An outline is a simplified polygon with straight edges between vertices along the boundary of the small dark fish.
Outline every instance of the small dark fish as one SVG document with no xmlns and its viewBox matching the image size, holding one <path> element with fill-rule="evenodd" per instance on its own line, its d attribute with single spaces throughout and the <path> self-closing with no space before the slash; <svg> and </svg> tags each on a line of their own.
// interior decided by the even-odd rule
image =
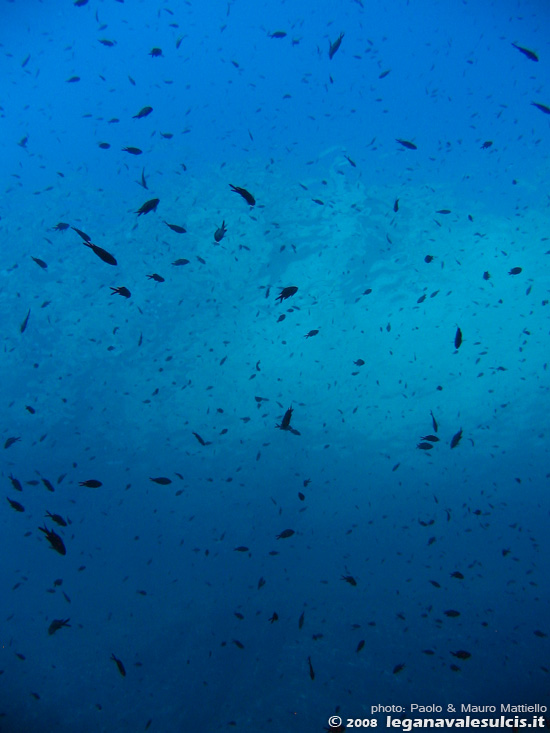
<svg viewBox="0 0 550 733">
<path fill-rule="evenodd" d="M 532 102 L 531 104 L 541 111 L 546 114 L 550 114 L 550 107 L 547 106 L 543 104 Z"/>
<path fill-rule="evenodd" d="M 462 339 L 463 339 L 461 330 L 458 326 L 455 335 L 454 343 L 455 349 L 457 349 L 458 350 L 462 343 Z"/>
<path fill-rule="evenodd" d="M 4 449 L 8 449 L 10 447 L 15 443 L 21 440 L 21 438 L 19 437 L 10 437 L 5 441 L 4 448 Z"/>
<path fill-rule="evenodd" d="M 82 482 L 79 482 L 79 485 L 82 486 L 90 488 L 98 488 L 102 486 L 102 482 L 98 480 L 93 479 L 89 479 Z"/>
<path fill-rule="evenodd" d="M 23 512 L 25 511 L 23 505 L 18 502 L 14 500 L 12 500 L 8 497 L 6 497 L 10 505 L 15 511 L 19 512 Z"/>
<path fill-rule="evenodd" d="M 520 46 L 514 43 L 511 43 L 511 45 L 523 54 L 529 59 L 535 62 L 539 61 L 537 54 L 529 49 Z"/>
<path fill-rule="evenodd" d="M 73 76 L 66 80 L 67 83 L 75 83 L 80 81 L 80 77 L 78 76 Z"/>
<path fill-rule="evenodd" d="M 305 612 L 301 612 L 303 613 L 300 615 L 298 623 L 299 629 L 302 629 L 304 622 Z"/>
<path fill-rule="evenodd" d="M 425 262 L 428 263 L 428 264 L 432 262 L 434 258 L 434 256 L 430 255 L 426 255 L 424 259 Z"/>
<path fill-rule="evenodd" d="M 344 154 L 344 156 L 348 162 L 349 162 L 351 166 L 355 168 L 357 167 L 355 162 L 347 155 Z"/>
<path fill-rule="evenodd" d="M 146 214 L 152 211 L 156 211 L 158 205 L 160 200 L 158 198 L 154 198 L 145 202 L 135 213 L 139 216 L 143 214 Z"/>
<path fill-rule="evenodd" d="M 345 576 L 341 576 L 341 579 L 353 586 L 357 586 L 357 582 L 354 578 L 353 576 L 349 575 Z"/>
<path fill-rule="evenodd" d="M 405 665 L 403 664 L 399 664 L 394 667 L 393 672 L 394 675 L 400 673 L 405 667 Z"/>
<path fill-rule="evenodd" d="M 466 660 L 470 658 L 472 654 L 468 652 L 463 650 L 460 650 L 456 652 L 450 652 L 453 656 L 462 660 Z"/>
<path fill-rule="evenodd" d="M 47 479 L 45 478 L 41 478 L 42 482 L 48 491 L 53 492 L 51 493 L 55 492 L 55 489 L 51 482 Z"/>
<path fill-rule="evenodd" d="M 389 69 L 382 72 L 381 73 L 378 78 L 381 79 L 385 78 L 391 71 L 391 69 Z"/>
<path fill-rule="evenodd" d="M 486 281 L 490 279 L 490 273 L 487 271 L 486 270 L 483 274 L 483 279 L 486 280 Z"/>
<path fill-rule="evenodd" d="M 154 47 L 149 53 L 150 56 L 154 58 L 161 57 L 163 56 L 162 49 L 158 48 L 159 47 Z"/>
<path fill-rule="evenodd" d="M 165 221 L 163 222 L 173 231 L 180 234 L 185 233 L 186 233 L 187 230 L 183 227 L 179 225 L 169 223 Z"/>
<path fill-rule="evenodd" d="M 30 315 L 30 308 L 23 322 L 21 323 L 20 328 L 20 333 L 22 334 L 26 330 L 28 323 Z"/>
<path fill-rule="evenodd" d="M 454 618 L 460 616 L 460 612 L 451 609 L 449 610 L 444 611 L 444 613 L 447 617 Z"/>
<path fill-rule="evenodd" d="M 294 295 L 297 291 L 299 287 L 293 286 L 289 286 L 282 288 L 280 293 L 275 300 L 281 302 L 286 299 Z"/>
<path fill-rule="evenodd" d="M 122 677 L 126 677 L 126 671 L 124 666 L 121 660 L 119 659 L 112 652 L 111 660 L 115 662 L 117 666 L 118 670 Z"/>
<path fill-rule="evenodd" d="M 517 275 L 521 273 L 522 272 L 522 268 L 520 267 L 513 267 L 509 272 L 508 274 L 511 275 Z"/>
<path fill-rule="evenodd" d="M 442 587 L 441 586 L 437 581 L 431 580 L 429 581 L 434 587 L 438 588 Z"/>
<path fill-rule="evenodd" d="M 407 140 L 401 139 L 396 139 L 396 141 L 402 145 L 404 147 L 410 150 L 417 150 L 417 146 L 413 143 Z"/>
<path fill-rule="evenodd" d="M 274 33 L 268 34 L 270 38 L 275 39 L 281 39 L 285 37 L 286 37 L 287 33 L 284 31 L 275 31 Z"/>
<path fill-rule="evenodd" d="M 144 189 L 148 189 L 144 172 L 144 169 L 142 169 L 142 172 L 141 181 L 137 181 L 138 185 L 141 185 Z"/>
<path fill-rule="evenodd" d="M 538 637 L 541 638 L 546 638 L 548 635 L 546 633 L 539 630 L 536 630 L 532 633 Z"/>
<path fill-rule="evenodd" d="M 399 209 L 399 198 L 398 198 L 394 200 L 393 211 L 397 213 Z"/>
<path fill-rule="evenodd" d="M 463 429 L 462 431 L 462 427 L 452 438 L 450 445 L 451 449 L 455 448 L 460 442 L 460 441 L 462 437 Z"/>
<path fill-rule="evenodd" d="M 272 624 L 279 619 L 278 615 L 275 611 L 269 619 L 269 622 Z"/>
<path fill-rule="evenodd" d="M 459 571 L 453 571 L 455 572 L 451 573 L 451 577 L 455 578 L 456 579 L 460 579 L 460 580 L 464 579 L 464 575 Z"/>
<path fill-rule="evenodd" d="M 311 659 L 308 655 L 309 674 L 312 681 L 315 679 L 315 673 L 312 664 Z"/>
<path fill-rule="evenodd" d="M 486 141 L 482 144 L 481 149 L 486 149 L 490 148 L 493 144 L 493 141 Z"/>
<path fill-rule="evenodd" d="M 278 535 L 276 535 L 276 539 L 285 539 L 290 537 L 294 535 L 295 531 L 291 529 L 285 529 Z"/>
<path fill-rule="evenodd" d="M 246 546 L 239 546 L 235 548 L 234 547 L 234 551 L 241 552 L 248 552 L 249 550 L 250 549 Z"/>
<path fill-rule="evenodd" d="M 161 276 L 155 273 L 152 274 L 147 276 L 148 279 L 151 279 L 158 283 L 165 282 L 165 279 Z"/>
<path fill-rule="evenodd" d="M 329 42 L 329 59 L 332 59 L 333 57 L 340 47 L 341 44 L 344 36 L 344 35 L 343 31 L 336 40 L 332 42 Z"/>
<path fill-rule="evenodd" d="M 246 189 L 229 184 L 229 185 L 233 192 L 239 193 L 252 208 L 256 203 L 255 199 Z"/>
<path fill-rule="evenodd" d="M 179 259 L 172 263 L 173 266 L 183 266 L 189 263 L 189 260 L 188 260 L 184 258 L 181 258 Z"/>
<path fill-rule="evenodd" d="M 318 334 L 320 330 L 316 329 L 312 329 L 314 330 L 310 330 L 305 336 L 306 339 L 314 336 Z"/>
<path fill-rule="evenodd" d="M 172 480 L 166 477 L 150 477 L 150 481 L 154 482 L 161 485 L 168 485 L 172 483 Z"/>
<path fill-rule="evenodd" d="M 75 227 L 71 227 L 82 239 L 84 242 L 89 243 L 91 242 L 91 237 L 81 230 Z"/>
<path fill-rule="evenodd" d="M 45 527 L 39 527 L 39 530 L 43 532 L 46 536 L 46 538 L 50 544 L 52 549 L 62 555 L 66 555 L 66 549 L 62 539 L 54 530 L 49 530 Z"/>
<path fill-rule="evenodd" d="M 114 256 L 104 249 L 90 242 L 83 241 L 84 245 L 89 247 L 101 260 L 108 264 L 115 266 L 117 265 L 117 261 Z"/>
<path fill-rule="evenodd" d="M 10 480 L 14 489 L 18 491 L 22 492 L 22 486 L 19 480 L 11 474 L 10 473 L 9 478 Z"/>
<path fill-rule="evenodd" d="M 32 260 L 40 267 L 43 269 L 47 269 L 48 266 L 46 262 L 40 259 L 33 256 L 31 256 Z"/>
<path fill-rule="evenodd" d="M 214 234 L 214 239 L 216 243 L 218 243 L 222 240 L 225 235 L 227 231 L 227 229 L 225 226 L 225 221 L 222 221 L 222 225 L 218 228 L 216 230 Z"/>
<path fill-rule="evenodd" d="M 357 359 L 359 360 L 353 361 L 354 365 L 359 366 L 359 367 L 364 365 L 365 363 L 365 361 L 361 359 Z"/>
<path fill-rule="evenodd" d="M 423 441 L 428 441 L 433 443 L 438 442 L 439 442 L 440 439 L 436 436 L 434 435 L 428 435 L 426 436 L 422 436 L 421 439 Z"/>
<path fill-rule="evenodd" d="M 433 449 L 433 444 L 428 442 L 422 442 L 418 444 L 417 443 L 417 448 L 423 450 L 429 450 Z"/>
<path fill-rule="evenodd" d="M 145 117 L 149 115 L 153 110 L 154 109 L 150 106 L 145 106 L 135 115 L 132 117 L 135 119 L 140 119 Z"/>
<path fill-rule="evenodd" d="M 434 416 L 432 411 L 430 411 L 430 415 L 431 415 L 434 432 L 438 432 L 438 424 Z"/>
<path fill-rule="evenodd" d="M 70 622 L 70 618 L 65 619 L 54 619 L 50 625 L 48 629 L 48 634 L 52 636 L 55 632 L 63 627 L 70 627 L 69 620 Z"/>
<path fill-rule="evenodd" d="M 364 640 L 360 640 L 358 644 L 356 649 L 356 653 L 360 652 L 364 647 L 365 646 L 365 642 Z"/>
<path fill-rule="evenodd" d="M 107 39 L 98 39 L 101 44 L 107 47 L 113 47 L 116 45 L 116 41 L 114 41 Z"/>
<path fill-rule="evenodd" d="M 45 516 L 51 518 L 52 522 L 53 521 L 60 526 L 66 527 L 67 526 L 67 522 L 60 515 L 56 514 L 52 514 L 48 511 L 47 511 Z"/>
<path fill-rule="evenodd" d="M 65 231 L 69 228 L 69 224 L 64 222 L 59 222 L 54 226 L 52 228 L 53 230 L 58 231 Z"/>
<path fill-rule="evenodd" d="M 211 442 L 209 441 L 205 441 L 198 433 L 194 432 L 192 432 L 192 433 L 200 444 L 203 446 L 206 446 L 211 444 Z"/>
<path fill-rule="evenodd" d="M 132 146 L 122 147 L 122 151 L 127 152 L 130 154 L 135 155 L 141 155 L 143 151 L 141 149 Z"/>
<path fill-rule="evenodd" d="M 110 149 L 111 145 L 109 143 L 105 142 L 100 142 L 98 145 L 99 148 L 105 150 Z"/>
<path fill-rule="evenodd" d="M 120 286 L 118 287 L 109 287 L 112 291 L 111 295 L 118 294 L 122 296 L 122 297 L 129 298 L 131 297 L 131 292 L 124 286 Z"/>
<path fill-rule="evenodd" d="M 447 209 L 443 209 L 436 211 L 436 213 L 444 215 L 447 215 L 451 213 L 451 210 Z"/>
<path fill-rule="evenodd" d="M 280 424 L 275 427 L 284 430 L 290 430 L 290 422 L 292 417 L 293 409 L 291 405 L 286 411 Z"/>
</svg>

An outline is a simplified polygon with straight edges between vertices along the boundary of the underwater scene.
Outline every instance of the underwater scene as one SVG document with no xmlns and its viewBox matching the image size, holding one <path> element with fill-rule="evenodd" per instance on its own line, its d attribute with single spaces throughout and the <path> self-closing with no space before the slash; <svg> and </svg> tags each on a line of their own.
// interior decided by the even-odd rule
<svg viewBox="0 0 550 733">
<path fill-rule="evenodd" d="M 358 729 L 550 726 L 549 338 L 550 316 L 550 4 L 545 0 L 272 0 L 0 0 L 1 262 L 1 376 L 0 733 L 274 732 L 318 733 Z"/>
</svg>

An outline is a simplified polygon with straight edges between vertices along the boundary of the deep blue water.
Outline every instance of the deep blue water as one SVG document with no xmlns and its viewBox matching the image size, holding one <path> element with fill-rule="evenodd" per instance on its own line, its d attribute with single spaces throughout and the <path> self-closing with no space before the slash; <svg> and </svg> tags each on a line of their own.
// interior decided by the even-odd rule
<svg viewBox="0 0 550 733">
<path fill-rule="evenodd" d="M 331 715 L 387 722 L 371 706 L 448 705 L 550 704 L 548 444 L 549 334 L 550 7 L 547 2 L 398 0 L 179 2 L 1 0 L 0 7 L 1 260 L 2 518 L 0 577 L 0 732 L 174 731 L 323 732 Z M 156 209 L 138 216 L 139 207 L 155 198 Z M 224 220 L 228 232 L 217 244 L 213 236 Z M 280 303 L 276 297 L 290 285 L 298 290 Z M 253 207 L 230 184 L 254 195 Z M 276 429 L 292 406 L 289 429 Z M 342 34 L 341 44 L 330 59 L 329 47 Z M 101 250 L 86 247 L 78 228 Z M 116 258 L 116 266 L 99 258 L 104 251 Z"/>
</svg>

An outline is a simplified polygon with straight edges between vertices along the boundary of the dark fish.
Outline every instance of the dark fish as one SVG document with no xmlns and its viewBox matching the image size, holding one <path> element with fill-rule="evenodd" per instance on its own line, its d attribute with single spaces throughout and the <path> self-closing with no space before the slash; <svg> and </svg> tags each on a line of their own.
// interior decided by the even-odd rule
<svg viewBox="0 0 550 733">
<path fill-rule="evenodd" d="M 426 436 L 422 436 L 421 439 L 423 441 L 429 441 L 433 443 L 438 442 L 439 442 L 440 439 L 437 436 L 433 435 L 428 435 Z"/>
<path fill-rule="evenodd" d="M 98 145 L 99 148 L 105 150 L 110 149 L 111 145 L 109 143 L 105 142 L 100 142 Z"/>
<path fill-rule="evenodd" d="M 292 405 L 286 411 L 280 424 L 275 427 L 284 430 L 290 430 L 290 422 L 292 417 L 293 411 Z"/>
<path fill-rule="evenodd" d="M 255 199 L 246 189 L 229 184 L 233 192 L 240 194 L 251 207 L 255 205 L 256 202 Z"/>
<path fill-rule="evenodd" d="M 442 587 L 440 585 L 437 581 L 432 580 L 428 581 L 435 587 L 438 588 Z"/>
<path fill-rule="evenodd" d="M 143 187 L 144 189 L 148 189 L 144 172 L 144 169 L 142 169 L 142 172 L 141 181 L 137 181 L 137 183 Z"/>
<path fill-rule="evenodd" d="M 50 625 L 48 629 L 48 634 L 52 636 L 55 632 L 63 627 L 70 627 L 69 620 L 70 622 L 70 618 L 65 619 L 54 619 Z"/>
<path fill-rule="evenodd" d="M 359 367 L 364 365 L 365 363 L 365 361 L 361 359 L 357 359 L 359 360 L 353 361 L 354 365 L 359 366 Z"/>
<path fill-rule="evenodd" d="M 511 275 L 517 275 L 521 273 L 522 272 L 522 268 L 520 267 L 513 267 L 509 272 L 508 274 Z"/>
<path fill-rule="evenodd" d="M 160 282 L 165 282 L 165 279 L 161 276 L 155 273 L 152 274 L 147 276 L 148 279 L 152 279 L 156 282 L 162 283 Z"/>
<path fill-rule="evenodd" d="M 203 446 L 206 446 L 211 444 L 211 442 L 209 441 L 205 441 L 198 433 L 194 432 L 191 433 L 196 437 L 196 438 L 199 443 Z"/>
<path fill-rule="evenodd" d="M 154 109 L 150 106 L 145 106 L 135 115 L 132 117 L 135 119 L 140 119 L 145 117 L 149 115 L 153 110 Z"/>
<path fill-rule="evenodd" d="M 159 203 L 159 198 L 155 198 L 145 202 L 135 213 L 139 216 L 143 214 L 147 214 L 151 211 L 155 211 Z"/>
<path fill-rule="evenodd" d="M 10 473 L 9 478 L 10 480 L 14 489 L 18 491 L 22 492 L 22 486 L 19 480 L 11 474 Z"/>
<path fill-rule="evenodd" d="M 91 237 L 81 230 L 75 227 L 71 227 L 82 239 L 84 242 L 89 243 L 91 242 Z"/>
<path fill-rule="evenodd" d="M 250 549 L 246 546 L 239 546 L 235 548 L 234 547 L 234 551 L 241 552 L 248 552 L 249 550 Z"/>
<path fill-rule="evenodd" d="M 344 156 L 348 162 L 349 162 L 351 166 L 355 168 L 357 167 L 355 162 L 347 155 L 344 154 Z"/>
<path fill-rule="evenodd" d="M 404 669 L 405 665 L 403 664 L 399 664 L 394 667 L 393 672 L 394 675 L 399 673 Z"/>
<path fill-rule="evenodd" d="M 430 255 L 426 255 L 424 259 L 425 262 L 428 263 L 428 264 L 432 262 L 434 258 L 434 256 Z"/>
<path fill-rule="evenodd" d="M 532 102 L 531 104 L 537 108 L 541 111 L 546 114 L 550 114 L 550 107 L 547 106 L 543 104 Z"/>
<path fill-rule="evenodd" d="M 341 579 L 353 586 L 357 586 L 357 582 L 354 578 L 353 576 L 349 575 L 345 576 L 341 576 Z"/>
<path fill-rule="evenodd" d="M 162 49 L 158 48 L 159 47 L 154 47 L 149 53 L 150 56 L 154 58 L 157 57 L 161 57 L 163 56 Z"/>
<path fill-rule="evenodd" d="M 119 659 L 112 652 L 111 660 L 115 661 L 116 664 L 119 672 L 124 678 L 126 674 L 125 668 L 121 660 Z"/>
<path fill-rule="evenodd" d="M 436 213 L 444 215 L 447 215 L 451 213 L 451 210 L 447 209 L 443 209 L 436 211 Z"/>
<path fill-rule="evenodd" d="M 89 479 L 82 482 L 79 482 L 79 485 L 82 486 L 90 488 L 98 488 L 102 486 L 102 482 L 98 480 L 93 479 Z"/>
<path fill-rule="evenodd" d="M 189 263 L 189 260 L 188 260 L 184 258 L 181 258 L 172 263 L 173 266 L 183 266 Z"/>
<path fill-rule="evenodd" d="M 451 609 L 449 610 L 444 611 L 444 613 L 447 617 L 454 618 L 460 616 L 460 612 Z"/>
<path fill-rule="evenodd" d="M 57 524 L 64 527 L 67 526 L 67 522 L 60 515 L 56 514 L 52 514 L 48 511 L 47 511 L 45 516 L 50 518 Z"/>
<path fill-rule="evenodd" d="M 460 579 L 460 580 L 464 579 L 464 575 L 459 571 L 453 571 L 455 572 L 451 573 L 451 577 L 455 578 L 456 579 Z"/>
<path fill-rule="evenodd" d="M 450 652 L 453 656 L 460 659 L 465 660 L 469 659 L 471 657 L 471 653 L 468 652 L 463 650 L 460 650 L 456 652 Z"/>
<path fill-rule="evenodd" d="M 131 296 L 131 292 L 124 286 L 121 286 L 117 287 L 109 287 L 112 291 L 111 295 L 118 294 L 126 298 L 130 298 Z"/>
<path fill-rule="evenodd" d="M 462 332 L 461 330 L 458 326 L 455 335 L 454 343 L 455 349 L 457 349 L 458 350 L 462 343 Z"/>
<path fill-rule="evenodd" d="M 493 141 L 486 141 L 482 144 L 481 149 L 486 149 L 490 148 L 493 144 Z"/>
<path fill-rule="evenodd" d="M 430 411 L 430 416 L 431 414 L 433 428 L 435 432 L 438 432 L 438 424 L 434 416 L 432 411 Z"/>
<path fill-rule="evenodd" d="M 361 651 L 364 647 L 365 646 L 365 642 L 366 641 L 362 640 L 358 643 L 356 650 L 357 653 Z"/>
<path fill-rule="evenodd" d="M 311 680 L 314 680 L 315 678 L 315 673 L 312 665 L 311 658 L 308 656 L 309 673 Z"/>
<path fill-rule="evenodd" d="M 270 38 L 275 39 L 281 39 L 285 37 L 286 37 L 287 33 L 284 31 L 275 31 L 274 33 L 268 34 Z"/>
<path fill-rule="evenodd" d="M 391 71 L 391 69 L 389 69 L 382 72 L 381 73 L 378 78 L 381 79 L 385 78 Z"/>
<path fill-rule="evenodd" d="M 462 431 L 462 427 L 452 438 L 450 445 L 451 449 L 455 448 L 459 443 L 462 437 L 463 429 Z"/>
<path fill-rule="evenodd" d="M 320 332 L 319 331 L 318 329 L 312 329 L 314 330 L 310 330 L 305 336 L 306 339 L 316 335 Z"/>
<path fill-rule="evenodd" d="M 301 612 L 303 613 L 300 615 L 298 623 L 299 629 L 302 629 L 304 622 L 305 612 Z"/>
<path fill-rule="evenodd" d="M 113 47 L 116 45 L 116 41 L 114 41 L 107 39 L 98 39 L 101 44 L 107 47 Z"/>
<path fill-rule="evenodd" d="M 22 334 L 26 330 L 28 323 L 30 315 L 30 308 L 23 322 L 21 323 L 20 328 L 20 333 Z"/>
<path fill-rule="evenodd" d="M 294 535 L 295 531 L 291 529 L 285 529 L 278 535 L 276 535 L 276 539 L 283 539 L 288 538 Z"/>
<path fill-rule="evenodd" d="M 329 42 L 329 59 L 332 59 L 333 57 L 340 47 L 341 44 L 344 36 L 344 33 L 342 32 L 337 39 L 333 42 Z"/>
<path fill-rule="evenodd" d="M 50 544 L 52 549 L 53 549 L 62 555 L 66 555 L 66 549 L 62 539 L 54 530 L 49 530 L 45 527 L 39 527 L 39 530 L 43 532 L 46 536 L 46 538 Z"/>
<path fill-rule="evenodd" d="M 185 233 L 186 233 L 186 229 L 180 225 L 172 224 L 169 223 L 165 221 L 163 222 L 173 231 L 180 234 Z"/>
<path fill-rule="evenodd" d="M 216 230 L 214 234 L 214 236 L 215 242 L 219 243 L 223 238 L 226 234 L 227 230 L 225 226 L 225 221 L 222 221 L 222 225 L 218 228 Z"/>
<path fill-rule="evenodd" d="M 26 405 L 25 408 L 30 414 L 35 414 L 36 410 L 31 406 L 30 405 Z"/>
<path fill-rule="evenodd" d="M 78 76 L 73 76 L 66 80 L 67 83 L 75 83 L 80 81 L 80 77 Z"/>
<path fill-rule="evenodd" d="M 537 54 L 529 49 L 520 46 L 514 43 L 511 43 L 511 45 L 523 54 L 529 59 L 535 62 L 539 61 Z"/>
<path fill-rule="evenodd" d="M 487 271 L 486 270 L 483 274 L 483 279 L 486 280 L 486 281 L 490 279 L 490 273 Z"/>
<path fill-rule="evenodd" d="M 417 146 L 413 143 L 407 140 L 401 139 L 396 139 L 396 141 L 402 145 L 404 147 L 410 150 L 417 150 Z"/>
<path fill-rule="evenodd" d="M 289 286 L 282 288 L 280 294 L 274 300 L 281 302 L 286 299 L 294 295 L 297 291 L 299 287 L 293 286 Z"/>
<path fill-rule="evenodd" d="M 24 508 L 23 505 L 18 502 L 14 500 L 12 500 L 8 497 L 6 497 L 10 505 L 15 511 L 20 512 L 24 512 Z"/>
<path fill-rule="evenodd" d="M 134 155 L 138 155 L 142 154 L 142 150 L 136 147 L 131 146 L 127 146 L 122 148 L 122 151 L 127 152 L 130 154 Z"/>
<path fill-rule="evenodd" d="M 108 264 L 115 266 L 117 265 L 117 261 L 114 256 L 104 249 L 90 242 L 83 241 L 84 245 L 89 247 L 101 260 Z"/>
<path fill-rule="evenodd" d="M 15 443 L 21 440 L 21 438 L 19 437 L 9 437 L 5 442 L 4 446 L 4 450 L 10 447 Z"/>
<path fill-rule="evenodd" d="M 279 619 L 278 615 L 275 611 L 269 619 L 269 622 L 272 624 Z"/>
<path fill-rule="evenodd" d="M 172 483 L 172 480 L 166 477 L 150 477 L 150 481 L 154 482 L 161 485 L 168 485 Z"/>
<path fill-rule="evenodd" d="M 398 198 L 396 199 L 395 199 L 393 207 L 394 212 L 398 212 L 399 208 L 399 198 Z"/>
<path fill-rule="evenodd" d="M 46 262 L 40 259 L 33 256 L 31 256 L 31 257 L 36 264 L 43 269 L 47 269 L 48 266 Z"/>
<path fill-rule="evenodd" d="M 69 223 L 59 222 L 54 226 L 52 228 L 53 230 L 58 231 L 66 231 L 69 227 Z"/>
<path fill-rule="evenodd" d="M 433 448 L 433 444 L 428 442 L 422 442 L 418 444 L 417 443 L 417 448 L 423 450 L 430 450 Z"/>
</svg>

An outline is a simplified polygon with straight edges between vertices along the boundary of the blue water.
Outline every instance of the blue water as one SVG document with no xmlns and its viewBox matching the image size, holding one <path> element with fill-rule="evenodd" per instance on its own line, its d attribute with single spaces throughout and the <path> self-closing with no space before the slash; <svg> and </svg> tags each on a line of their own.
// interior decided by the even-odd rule
<svg viewBox="0 0 550 733">
<path fill-rule="evenodd" d="M 331 715 L 387 723 L 375 705 L 402 706 L 394 717 L 411 717 L 411 704 L 453 706 L 515 704 L 550 706 L 548 475 L 549 306 L 550 8 L 547 2 L 428 1 L 179 2 L 92 0 L 85 2 L 0 1 L 1 262 L 2 518 L 0 577 L 0 732 L 163 731 L 323 732 Z M 116 267 L 103 261 L 72 227 L 117 259 Z M 59 554 L 40 528 L 56 532 L 67 552 Z M 245 188 L 257 201 L 253 207 L 228 184 Z M 159 198 L 157 210 L 137 216 L 143 203 Z M 289 285 L 299 289 L 281 303 L 275 299 Z M 224 220 L 228 233 L 217 244 L 213 235 Z M 277 429 L 291 406 L 290 430 Z M 329 48 L 343 32 L 342 44 L 329 59 Z"/>
</svg>

